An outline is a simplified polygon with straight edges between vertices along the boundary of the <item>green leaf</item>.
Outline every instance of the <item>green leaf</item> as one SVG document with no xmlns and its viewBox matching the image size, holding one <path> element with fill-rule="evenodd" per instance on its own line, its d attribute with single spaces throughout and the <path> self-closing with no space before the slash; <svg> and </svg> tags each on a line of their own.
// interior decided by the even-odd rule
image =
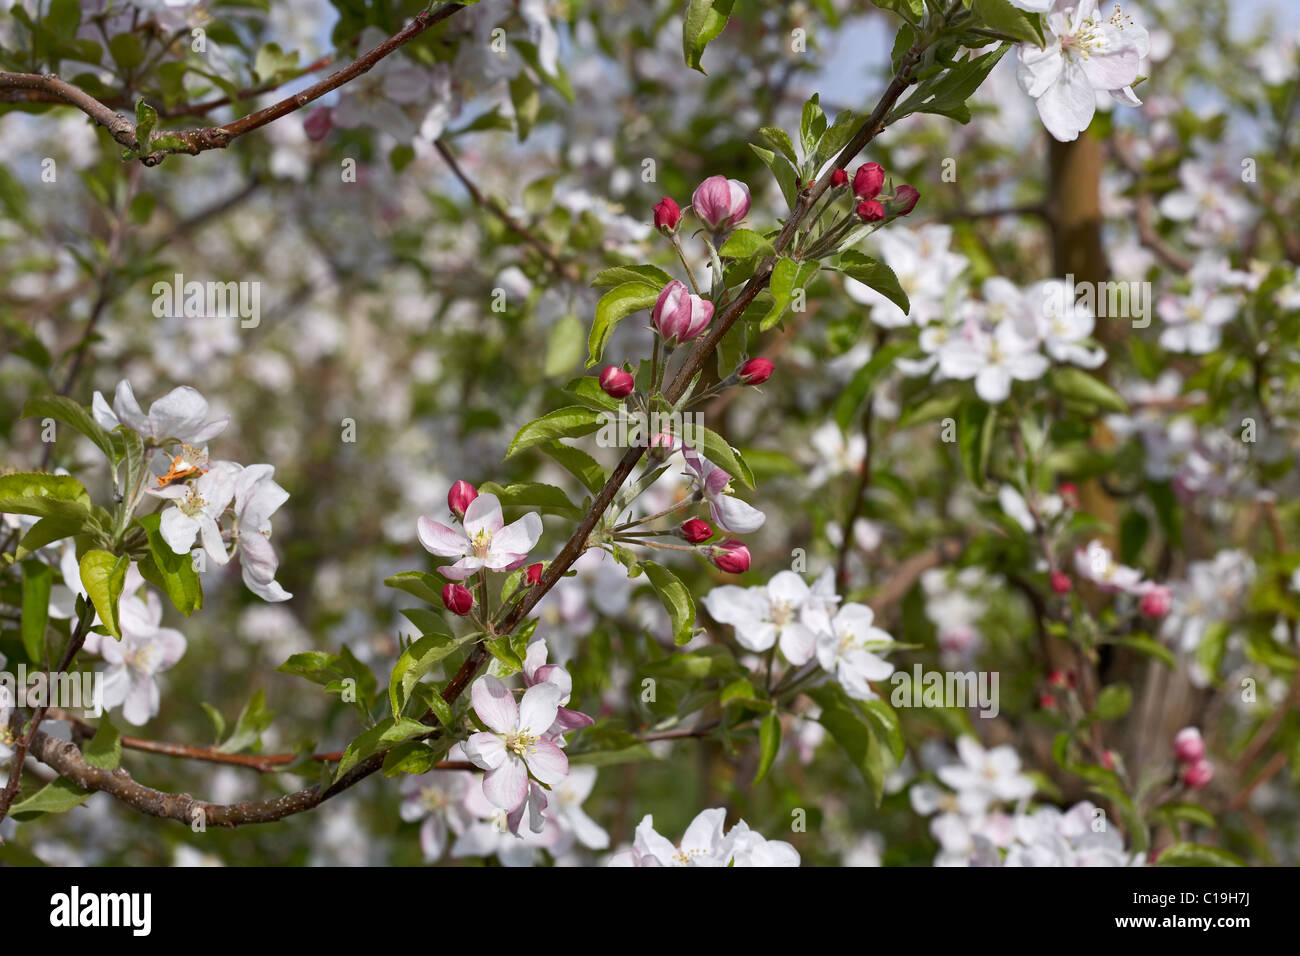
<svg viewBox="0 0 1300 956">
<path fill-rule="evenodd" d="M 142 98 L 136 102 L 136 130 L 137 140 L 142 144 L 148 144 L 158 121 L 158 115 L 156 110 Z"/>
<path fill-rule="evenodd" d="M 79 481 L 70 476 L 56 475 L 41 473 L 18 473 L 0 476 L 0 513 L 57 516 L 72 518 L 84 514 L 89 519 L 90 505 L 89 494 Z"/>
<path fill-rule="evenodd" d="M 241 711 L 230 737 L 217 748 L 222 753 L 237 753 L 260 742 L 261 735 L 272 724 L 273 714 L 266 706 L 264 690 L 258 689 Z"/>
<path fill-rule="evenodd" d="M 774 148 L 780 152 L 793 164 L 798 165 L 799 159 L 788 133 L 777 127 L 764 127 L 759 130 L 760 135 Z"/>
<path fill-rule="evenodd" d="M 734 0 L 690 0 L 683 26 L 683 49 L 686 66 L 706 74 L 701 64 L 701 57 L 708 44 L 720 34 L 725 27 L 732 10 Z"/>
<path fill-rule="evenodd" d="M 101 720 L 93 738 L 83 747 L 83 757 L 88 764 L 106 770 L 114 770 L 119 766 L 122 752 L 121 736 L 106 714 Z"/>
<path fill-rule="evenodd" d="M 641 280 L 623 282 L 604 294 L 598 302 L 592 327 L 588 339 L 589 356 L 585 368 L 590 368 L 600 361 L 605 347 L 616 326 L 625 318 L 635 312 L 652 307 L 660 294 L 661 288 Z"/>
<path fill-rule="evenodd" d="M 825 685 L 808 692 L 823 710 L 818 719 L 848 756 L 867 782 L 875 805 L 879 807 L 883 794 L 885 768 L 883 753 L 872 727 L 837 685 Z"/>
<path fill-rule="evenodd" d="M 896 359 L 905 353 L 912 351 L 915 347 L 912 343 L 900 341 L 888 343 L 874 353 L 869 361 L 855 373 L 853 378 L 836 399 L 834 410 L 835 419 L 841 430 L 847 430 L 854 416 L 880 377 L 892 367 Z"/>
<path fill-rule="evenodd" d="M 441 634 L 427 634 L 412 644 L 403 652 L 393 670 L 390 680 L 389 692 L 390 702 L 394 716 L 400 716 L 410 698 L 413 687 L 435 666 L 453 653 L 466 641 L 472 639 L 473 634 L 461 640 L 451 639 Z"/>
<path fill-rule="evenodd" d="M 118 606 L 130 560 L 126 555 L 118 556 L 102 549 L 95 549 L 86 552 L 80 559 L 79 568 L 82 584 L 109 634 L 117 640 L 122 640 L 118 618 Z"/>
<path fill-rule="evenodd" d="M 1186 822 L 1212 829 L 1217 828 L 1218 824 L 1214 816 L 1207 810 L 1195 804 L 1183 802 L 1169 802 L 1157 808 L 1152 814 L 1158 818 L 1171 822 Z"/>
<path fill-rule="evenodd" d="M 814 93 L 812 97 L 803 105 L 801 116 L 800 135 L 805 155 L 815 155 L 822 135 L 825 131 L 827 123 L 825 114 L 820 105 L 818 94 Z"/>
<path fill-rule="evenodd" d="M 845 274 L 882 294 L 906 314 L 910 313 L 910 301 L 892 269 L 883 262 L 854 250 L 848 250 L 840 255 L 838 267 Z"/>
<path fill-rule="evenodd" d="M 1103 642 L 1126 647 L 1144 655 L 1156 658 L 1172 670 L 1176 669 L 1177 665 L 1176 658 L 1170 649 L 1156 640 L 1146 635 L 1135 635 L 1108 639 Z"/>
<path fill-rule="evenodd" d="M 555 460 L 581 481 L 584 487 L 594 495 L 598 495 L 605 483 L 605 475 L 600 465 L 587 453 L 558 441 L 551 441 L 542 444 L 539 449 Z"/>
<path fill-rule="evenodd" d="M 905 753 L 905 744 L 900 721 L 896 712 L 885 701 L 878 700 L 857 701 L 857 707 L 862 711 L 877 733 L 887 744 L 896 763 L 901 763 Z"/>
<path fill-rule="evenodd" d="M 41 518 L 31 527 L 18 544 L 14 557 L 14 561 L 21 561 L 29 555 L 54 542 L 82 533 L 91 523 L 90 512 L 79 508 L 68 514 L 51 515 Z"/>
<path fill-rule="evenodd" d="M 531 508 L 543 513 L 578 520 L 583 516 L 584 511 L 572 503 L 563 490 L 551 485 L 534 482 L 524 482 L 501 486 L 493 482 L 486 482 L 479 485 L 478 489 L 480 493 L 490 493 L 496 495 L 502 505 Z"/>
<path fill-rule="evenodd" d="M 770 241 L 754 230 L 742 228 L 733 231 L 718 251 L 720 256 L 741 259 L 745 259 L 757 255 L 767 256 L 773 254 L 773 248 Z"/>
<path fill-rule="evenodd" d="M 177 609 L 187 616 L 202 607 L 203 596 L 200 576 L 194 569 L 193 560 L 189 554 L 178 555 L 162 537 L 160 531 L 160 513 L 155 513 L 136 519 L 136 523 L 145 530 L 150 548 L 149 558 L 139 561 L 140 572 L 145 579 L 159 587 L 164 591 Z"/>
<path fill-rule="evenodd" d="M 630 282 L 637 282 L 655 286 L 661 288 L 673 280 L 672 276 L 661 268 L 651 265 L 631 265 L 607 268 L 597 273 L 591 284 L 594 287 L 611 287 Z"/>
<path fill-rule="evenodd" d="M 439 635 L 450 640 L 454 635 L 441 614 L 426 608 L 410 608 L 400 610 L 400 613 L 410 621 L 422 635 Z"/>
<path fill-rule="evenodd" d="M 957 432 L 959 451 L 963 467 L 969 480 L 977 486 L 983 485 L 988 463 L 997 415 L 984 402 L 970 401 L 961 407 L 957 421 Z"/>
<path fill-rule="evenodd" d="M 23 647 L 30 662 L 40 664 L 45 662 L 45 632 L 48 618 L 49 600 L 52 585 L 53 569 L 42 561 L 33 559 L 22 563 L 22 613 L 20 630 Z"/>
<path fill-rule="evenodd" d="M 1043 46 L 1045 41 L 1041 19 L 1037 14 L 1018 9 L 1007 0 L 972 0 L 970 5 L 973 12 L 988 27 L 1020 42 Z"/>
<path fill-rule="evenodd" d="M 971 97 L 1010 46 L 1004 42 L 995 49 L 976 57 L 968 57 L 919 84 L 908 98 L 893 109 L 886 120 L 886 125 L 892 125 L 902 118 L 916 112 L 943 115 L 962 123 L 970 122 L 971 115 L 965 102 Z"/>
<path fill-rule="evenodd" d="M 509 448 L 506 457 L 511 457 L 523 450 L 562 437 L 579 437 L 589 434 L 597 429 L 600 423 L 600 413 L 584 406 L 568 406 L 549 413 L 523 426 L 516 435 Z"/>
<path fill-rule="evenodd" d="M 66 812 L 78 806 L 91 796 L 91 791 L 83 791 L 65 777 L 59 777 L 29 797 L 14 804 L 9 815 L 20 821 L 28 821 L 47 814 L 57 814 Z"/>
<path fill-rule="evenodd" d="M 1247 865 L 1242 859 L 1227 851 L 1214 847 L 1191 843 L 1181 842 L 1172 845 L 1162 852 L 1156 862 L 1156 866 L 1213 867 L 1239 867 Z"/>
<path fill-rule="evenodd" d="M 765 331 L 777 323 L 782 317 L 797 291 L 806 287 L 819 271 L 819 264 L 814 260 L 798 263 L 788 257 L 782 257 L 775 265 L 769 285 L 770 291 L 774 301 L 772 307 L 759 323 L 759 331 Z"/>
<path fill-rule="evenodd" d="M 759 735 L 760 745 L 760 759 L 753 783 L 757 784 L 767 775 L 779 751 L 782 737 L 782 727 L 779 713 L 775 710 L 767 712 L 760 725 Z"/>
<path fill-rule="evenodd" d="M 57 395 L 45 395 L 29 398 L 22 409 L 22 417 L 50 418 L 68 425 L 88 438 L 116 465 L 117 459 L 117 452 L 109 432 L 99 425 L 87 409 L 71 399 Z"/>
<path fill-rule="evenodd" d="M 576 366 L 583 356 L 585 326 L 576 314 L 567 314 L 559 319 L 552 327 L 548 336 L 546 352 L 543 362 L 543 375 L 549 379 L 567 372 Z"/>
<path fill-rule="evenodd" d="M 1226 622 L 1218 621 L 1207 628 L 1196 650 L 1197 661 L 1212 681 L 1217 683 L 1222 662 L 1226 649 L 1227 639 L 1231 631 L 1231 626 Z"/>
<path fill-rule="evenodd" d="M 390 576 L 384 580 L 385 586 L 404 591 L 426 602 L 436 606 L 441 606 L 441 589 L 439 579 L 433 575 L 422 571 L 407 571 Z"/>
<path fill-rule="evenodd" d="M 650 561 L 643 561 L 641 565 L 648 579 L 655 590 L 668 613 L 671 621 L 675 643 L 679 645 L 687 643 L 693 635 L 696 611 L 693 599 L 685 585 L 669 569 Z"/>
<path fill-rule="evenodd" d="M 509 92 L 515 115 L 517 135 L 519 142 L 526 140 L 536 122 L 540 109 L 540 97 L 537 87 L 525 71 L 521 71 L 517 76 L 509 82 Z"/>
<path fill-rule="evenodd" d="M 754 144 L 749 144 L 751 149 L 769 168 L 777 181 L 787 205 L 793 209 L 798 193 L 798 175 L 794 166 L 784 156 L 758 146 Z"/>
<path fill-rule="evenodd" d="M 741 481 L 748 488 L 754 488 L 754 476 L 748 465 L 721 435 L 701 425 L 696 425 L 691 428 L 697 444 L 697 449 L 710 461 Z"/>
<path fill-rule="evenodd" d="M 1096 711 L 1099 717 L 1104 720 L 1115 720 L 1125 715 L 1131 707 L 1132 699 L 1132 691 L 1126 684 L 1112 684 L 1102 689 L 1097 698 L 1096 705 Z"/>
<path fill-rule="evenodd" d="M 314 651 L 294 654 L 277 668 L 278 672 L 302 677 L 316 684 L 325 685 L 336 679 L 340 673 L 338 656 L 324 652 Z M 217 728 L 218 738 L 224 733 L 225 722 L 223 717 L 209 705 L 204 705 L 209 711 Z"/>
<path fill-rule="evenodd" d="M 1104 411 L 1126 414 L 1128 410 L 1128 404 L 1116 391 L 1096 377 L 1079 368 L 1060 366 L 1052 369 L 1048 377 L 1049 388 L 1064 398 L 1087 403 L 1097 406 Z"/>
</svg>

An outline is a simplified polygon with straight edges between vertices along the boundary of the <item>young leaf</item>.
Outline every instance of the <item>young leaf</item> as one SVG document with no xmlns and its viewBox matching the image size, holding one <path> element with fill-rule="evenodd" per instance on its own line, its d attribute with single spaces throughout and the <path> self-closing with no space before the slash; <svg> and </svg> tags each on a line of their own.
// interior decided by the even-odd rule
<svg viewBox="0 0 1300 956">
<path fill-rule="evenodd" d="M 641 279 L 619 284 L 603 295 L 597 304 L 595 316 L 588 340 L 589 357 L 585 367 L 590 368 L 600 361 L 606 344 L 616 325 L 633 312 L 653 307 L 662 289 Z"/>
<path fill-rule="evenodd" d="M 675 641 L 678 645 L 686 644 L 693 634 L 695 619 L 695 607 L 693 599 L 685 586 L 670 570 L 650 561 L 643 561 L 641 565 L 648 579 L 660 598 L 670 617 Z"/>
<path fill-rule="evenodd" d="M 599 427 L 600 413 L 592 409 L 581 406 L 569 406 L 554 411 L 523 426 L 516 435 L 509 448 L 506 457 L 510 457 L 525 449 L 562 437 L 580 437 L 591 433 Z"/>
<path fill-rule="evenodd" d="M 730 16 L 735 0 L 690 0 L 683 26 L 683 49 L 686 66 L 706 74 L 701 64 L 701 57 L 708 44 L 722 32 Z"/>
<path fill-rule="evenodd" d="M 87 551 L 81 558 L 79 568 L 83 586 L 110 635 L 119 641 L 122 637 L 118 619 L 118 605 L 130 561 L 126 555 L 118 556 L 104 550 L 96 549 Z"/>
</svg>

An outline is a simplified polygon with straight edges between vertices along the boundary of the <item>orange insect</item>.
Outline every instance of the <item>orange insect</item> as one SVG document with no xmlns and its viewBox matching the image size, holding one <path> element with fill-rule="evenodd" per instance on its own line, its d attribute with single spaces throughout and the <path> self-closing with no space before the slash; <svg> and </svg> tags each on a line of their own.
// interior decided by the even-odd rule
<svg viewBox="0 0 1300 956">
<path fill-rule="evenodd" d="M 181 481 L 206 470 L 206 455 L 196 452 L 187 446 L 182 446 L 183 452 L 173 458 L 167 473 L 158 477 L 158 484 L 159 488 Z"/>
</svg>

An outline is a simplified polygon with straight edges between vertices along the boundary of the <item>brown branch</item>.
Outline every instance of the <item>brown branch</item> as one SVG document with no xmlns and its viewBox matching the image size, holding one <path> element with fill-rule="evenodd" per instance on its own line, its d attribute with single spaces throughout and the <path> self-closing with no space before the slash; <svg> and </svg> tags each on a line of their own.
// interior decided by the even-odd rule
<svg viewBox="0 0 1300 956">
<path fill-rule="evenodd" d="M 561 276 L 575 282 L 580 280 L 581 276 L 577 267 L 558 256 L 552 247 L 528 227 L 513 217 L 494 199 L 483 194 L 473 181 L 465 174 L 456 157 L 444 140 L 439 139 L 433 144 L 455 177 L 467 191 L 474 202 L 495 217 L 511 231 L 523 239 L 541 254 L 545 260 L 553 266 Z"/>
<path fill-rule="evenodd" d="M 182 145 L 157 149 L 139 157 L 144 166 L 156 166 L 168 155 L 179 153 L 195 155 L 208 150 L 223 149 L 236 139 L 294 112 L 367 72 L 383 59 L 430 28 L 464 7 L 458 3 L 448 3 L 434 11 L 423 10 L 406 27 L 348 65 L 299 93 L 224 125 L 186 130 L 165 130 L 158 133 L 179 139 Z M 110 132 L 118 143 L 135 153 L 142 153 L 146 144 L 138 143 L 135 123 L 105 104 L 52 74 L 29 74 L 0 72 L 0 90 L 13 89 L 43 92 L 80 109 Z"/>
</svg>

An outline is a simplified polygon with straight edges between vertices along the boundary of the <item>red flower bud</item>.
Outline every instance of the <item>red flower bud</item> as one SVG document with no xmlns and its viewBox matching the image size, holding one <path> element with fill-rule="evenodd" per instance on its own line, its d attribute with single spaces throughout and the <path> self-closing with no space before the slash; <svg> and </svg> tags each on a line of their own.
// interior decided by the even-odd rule
<svg viewBox="0 0 1300 956">
<path fill-rule="evenodd" d="M 883 221 L 886 217 L 886 213 L 884 207 L 878 202 L 874 200 L 867 200 L 859 203 L 856 209 L 857 215 L 865 222 L 876 222 Z"/>
<path fill-rule="evenodd" d="M 848 177 L 847 172 L 843 169 L 837 169 L 832 173 L 831 182 L 831 187 L 836 188 L 844 186 L 848 181 Z"/>
<path fill-rule="evenodd" d="M 460 616 L 464 616 L 468 614 L 474 605 L 474 599 L 472 594 L 468 589 L 461 585 L 453 583 L 449 583 L 444 586 L 441 595 L 445 607 L 452 612 Z"/>
<path fill-rule="evenodd" d="M 859 167 L 853 176 L 853 192 L 860 199 L 867 200 L 872 199 L 880 193 L 885 179 L 885 172 L 881 164 L 870 162 Z"/>
<path fill-rule="evenodd" d="M 1101 756 L 1101 762 L 1104 767 L 1109 770 L 1114 770 L 1116 765 L 1114 751 L 1110 750 L 1105 750 Z"/>
<path fill-rule="evenodd" d="M 318 142 L 328 135 L 332 125 L 332 110 L 327 107 L 320 107 L 311 111 L 303 121 L 303 128 L 309 140 L 313 142 Z"/>
<path fill-rule="evenodd" d="M 1070 686 L 1071 682 L 1069 678 L 1063 671 L 1057 670 L 1051 670 L 1048 675 L 1048 682 L 1050 686 L 1059 689 L 1064 689 Z"/>
<path fill-rule="evenodd" d="M 1188 727 L 1182 730 L 1175 736 L 1173 747 L 1175 756 L 1179 762 L 1187 764 L 1194 764 L 1204 759 L 1205 749 L 1203 740 L 1198 728 Z"/>
<path fill-rule="evenodd" d="M 774 370 L 774 364 L 766 358 L 758 357 L 749 360 L 740 367 L 738 374 L 739 380 L 746 385 L 760 385 L 769 380 Z"/>
<path fill-rule="evenodd" d="M 598 378 L 602 390 L 612 397 L 619 399 L 623 398 L 630 394 L 635 388 L 635 381 L 631 374 L 615 366 L 609 366 L 604 369 Z"/>
<path fill-rule="evenodd" d="M 670 197 L 664 196 L 653 208 L 654 224 L 656 229 L 665 235 L 669 235 L 675 232 L 681 217 L 680 206 Z"/>
<path fill-rule="evenodd" d="M 1061 571 L 1053 571 L 1050 576 L 1050 584 L 1054 592 L 1062 595 L 1068 593 L 1071 589 L 1071 580 L 1067 574 Z"/>
<path fill-rule="evenodd" d="M 1039 704 L 1040 708 L 1050 710 L 1056 708 L 1056 700 L 1051 694 L 1042 694 L 1039 698 Z"/>
<path fill-rule="evenodd" d="M 1148 617 L 1157 619 L 1165 617 L 1169 612 L 1172 601 L 1172 592 L 1170 588 L 1164 585 L 1155 584 L 1143 593 L 1139 602 L 1139 609 L 1142 614 Z"/>
<path fill-rule="evenodd" d="M 679 527 L 678 532 L 680 537 L 692 544 L 700 544 L 709 539 L 714 533 L 712 527 L 706 522 L 697 518 L 690 518 Z"/>
<path fill-rule="evenodd" d="M 920 197 L 919 192 L 910 185 L 902 185 L 897 188 L 894 195 L 894 204 L 893 213 L 897 216 L 904 216 L 909 214 L 915 207 Z"/>
<path fill-rule="evenodd" d="M 524 577 L 526 582 L 529 586 L 536 586 L 540 581 L 543 570 L 543 564 L 540 562 L 527 566 Z"/>
<path fill-rule="evenodd" d="M 748 570 L 751 563 L 751 556 L 748 548 L 740 541 L 733 539 L 728 539 L 720 544 L 712 546 L 707 549 L 709 559 L 718 569 L 728 573 L 739 574 Z"/>
<path fill-rule="evenodd" d="M 449 491 L 447 501 L 450 511 L 459 519 L 463 519 L 466 509 L 478 496 L 477 488 L 465 481 L 457 480 Z"/>
<path fill-rule="evenodd" d="M 1214 775 L 1214 768 L 1208 761 L 1201 759 L 1187 766 L 1183 773 L 1183 782 L 1191 789 L 1202 789 L 1210 783 Z"/>
</svg>

